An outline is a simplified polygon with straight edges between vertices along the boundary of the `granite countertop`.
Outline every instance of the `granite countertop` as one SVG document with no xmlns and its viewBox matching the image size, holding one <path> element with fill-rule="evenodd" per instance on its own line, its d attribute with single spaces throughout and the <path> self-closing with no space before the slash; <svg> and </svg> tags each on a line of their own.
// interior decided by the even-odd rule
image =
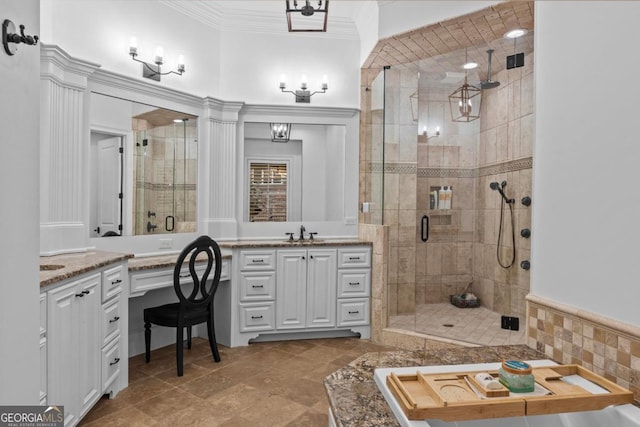
<svg viewBox="0 0 640 427">
<path fill-rule="evenodd" d="M 328 396 L 330 408 L 334 416 L 335 424 L 339 427 L 391 427 L 400 426 L 373 379 L 374 370 L 379 368 L 441 365 L 450 365 L 499 362 L 508 359 L 525 360 L 548 359 L 545 355 L 524 345 L 507 346 L 443 349 L 436 350 L 376 352 L 365 354 L 341 369 L 326 377 L 324 381 Z"/>
<path fill-rule="evenodd" d="M 311 240 L 307 239 L 303 241 L 295 240 L 292 242 L 286 239 L 280 240 L 267 240 L 229 241 L 217 242 L 221 248 L 232 249 L 255 248 L 269 248 L 273 247 L 278 248 L 295 248 L 302 247 L 343 246 L 355 246 L 362 245 L 371 246 L 372 242 L 356 239 L 327 239 L 327 240 L 318 238 L 318 239 Z"/>
<path fill-rule="evenodd" d="M 128 262 L 129 271 L 135 271 L 169 267 L 174 267 L 176 263 L 179 253 L 174 253 L 174 254 L 151 256 L 134 257 Z M 231 254 L 226 254 L 222 253 L 222 259 L 231 259 Z M 203 262 L 207 259 L 204 253 L 200 258 Z"/>
<path fill-rule="evenodd" d="M 89 251 L 87 252 L 46 256 L 40 257 L 40 288 L 56 282 L 62 281 L 92 270 L 98 268 L 133 257 L 132 254 L 119 253 L 102 251 Z"/>
</svg>

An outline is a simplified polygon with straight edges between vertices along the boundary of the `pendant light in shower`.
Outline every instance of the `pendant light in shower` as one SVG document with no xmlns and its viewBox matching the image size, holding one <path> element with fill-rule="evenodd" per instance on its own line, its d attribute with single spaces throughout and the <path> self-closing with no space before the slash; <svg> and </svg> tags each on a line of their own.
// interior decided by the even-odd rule
<svg viewBox="0 0 640 427">
<path fill-rule="evenodd" d="M 463 85 L 454 91 L 449 97 L 449 101 L 452 120 L 455 122 L 469 122 L 480 118 L 481 94 L 481 89 L 467 82 L 467 72 L 465 68 L 465 75 Z M 465 64 L 468 63 L 467 58 L 467 51 L 465 48 Z"/>
</svg>

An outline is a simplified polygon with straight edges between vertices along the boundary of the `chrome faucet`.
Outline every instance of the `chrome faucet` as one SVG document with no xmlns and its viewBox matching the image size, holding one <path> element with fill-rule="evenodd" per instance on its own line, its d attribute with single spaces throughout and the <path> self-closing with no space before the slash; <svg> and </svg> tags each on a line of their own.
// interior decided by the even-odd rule
<svg viewBox="0 0 640 427">
<path fill-rule="evenodd" d="M 303 224 L 302 226 L 301 224 L 300 229 L 300 233 L 299 240 L 302 241 L 304 240 L 304 233 L 306 230 Z"/>
</svg>

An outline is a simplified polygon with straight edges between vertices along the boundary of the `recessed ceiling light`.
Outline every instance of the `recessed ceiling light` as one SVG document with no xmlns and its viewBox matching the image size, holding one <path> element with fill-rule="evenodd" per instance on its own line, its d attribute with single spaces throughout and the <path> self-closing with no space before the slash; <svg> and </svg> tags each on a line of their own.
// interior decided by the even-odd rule
<svg viewBox="0 0 640 427">
<path fill-rule="evenodd" d="M 526 29 L 515 29 L 508 32 L 503 36 L 506 38 L 511 38 L 511 39 L 520 37 L 528 33 Z"/>
<path fill-rule="evenodd" d="M 463 69 L 467 70 L 474 69 L 478 67 L 478 64 L 474 62 L 468 62 L 463 65 Z"/>
</svg>

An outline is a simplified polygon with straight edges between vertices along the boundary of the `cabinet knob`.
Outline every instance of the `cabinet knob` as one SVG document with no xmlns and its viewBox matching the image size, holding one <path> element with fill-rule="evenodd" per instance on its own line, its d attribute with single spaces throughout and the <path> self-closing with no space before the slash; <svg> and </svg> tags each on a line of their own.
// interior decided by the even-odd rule
<svg viewBox="0 0 640 427">
<path fill-rule="evenodd" d="M 348 314 L 357 314 L 360 312 L 358 311 L 348 311 Z"/>
<path fill-rule="evenodd" d="M 264 317 L 261 315 L 259 316 L 251 316 L 251 319 L 255 319 L 254 320 L 258 319 L 262 319 Z"/>
<path fill-rule="evenodd" d="M 264 285 L 252 285 L 252 288 L 264 288 Z"/>
<path fill-rule="evenodd" d="M 119 316 L 115 316 L 113 319 L 109 320 L 109 323 L 113 323 L 118 321 L 120 318 Z"/>
<path fill-rule="evenodd" d="M 113 362 L 110 362 L 110 366 L 112 366 L 118 364 L 120 360 L 120 358 L 115 358 Z"/>
<path fill-rule="evenodd" d="M 349 282 L 349 285 L 352 286 L 357 286 L 361 283 L 359 282 Z"/>
<path fill-rule="evenodd" d="M 77 293 L 76 292 L 75 297 L 80 298 L 84 297 L 86 295 L 83 293 Z"/>
<path fill-rule="evenodd" d="M 122 280 L 121 279 L 117 279 L 117 280 L 111 282 L 112 285 L 118 284 L 122 282 Z"/>
</svg>

